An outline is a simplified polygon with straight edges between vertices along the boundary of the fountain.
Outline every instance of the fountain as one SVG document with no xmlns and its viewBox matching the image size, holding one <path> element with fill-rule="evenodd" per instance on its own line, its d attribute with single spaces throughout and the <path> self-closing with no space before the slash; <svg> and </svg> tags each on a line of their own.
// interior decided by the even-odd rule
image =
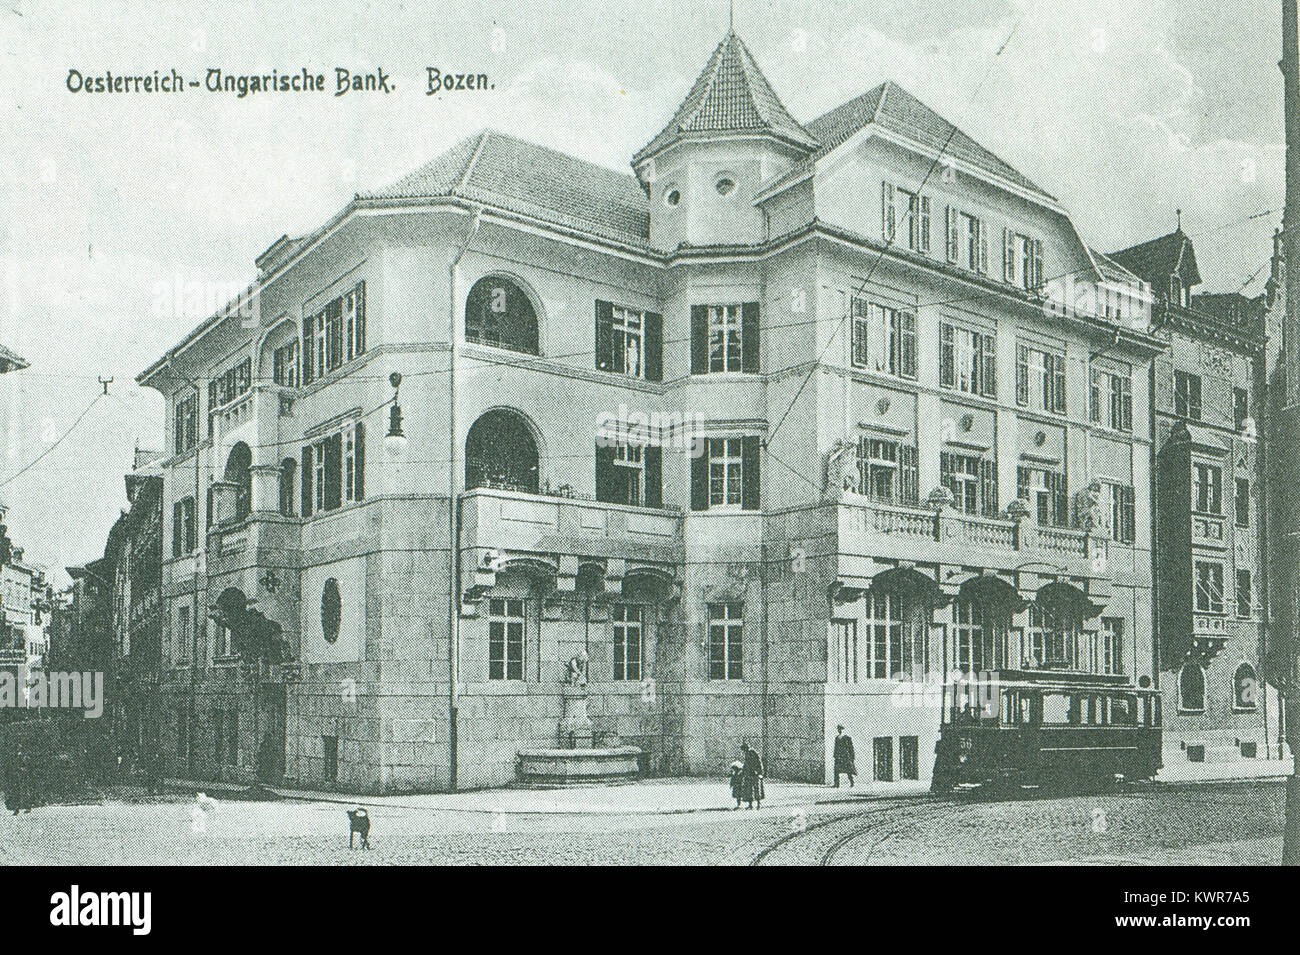
<svg viewBox="0 0 1300 955">
<path fill-rule="evenodd" d="M 583 650 L 569 661 L 566 680 L 562 687 L 562 718 L 557 727 L 558 746 L 554 748 L 536 748 L 519 750 L 518 776 L 522 782 L 540 785 L 573 785 L 634 779 L 638 774 L 641 749 L 635 746 L 593 747 L 592 724 L 587 712 L 587 652 Z"/>
</svg>

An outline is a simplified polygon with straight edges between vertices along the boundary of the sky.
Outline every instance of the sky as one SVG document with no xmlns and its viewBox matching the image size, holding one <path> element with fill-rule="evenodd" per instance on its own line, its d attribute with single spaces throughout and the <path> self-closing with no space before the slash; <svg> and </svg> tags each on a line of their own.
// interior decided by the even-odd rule
<svg viewBox="0 0 1300 955">
<path fill-rule="evenodd" d="M 255 257 L 283 234 L 300 235 L 333 217 L 355 192 L 383 187 L 478 129 L 494 127 L 617 169 L 665 125 L 728 26 L 728 0 L 589 0 L 446 3 L 313 2 L 310 6 L 177 1 L 158 5 L 0 0 L 0 342 L 27 358 L 30 369 L 0 377 L 0 499 L 12 539 L 62 581 L 62 568 L 101 556 L 107 531 L 126 503 L 124 481 L 136 448 L 163 448 L 162 399 L 133 379 L 219 304 L 219 297 L 252 281 Z M 804 122 L 889 78 L 900 84 L 1061 200 L 1089 244 L 1108 252 L 1172 230 L 1180 207 L 1208 291 L 1261 290 L 1284 195 L 1279 4 L 1158 0 L 735 0 L 735 26 L 790 112 Z M 296 72 L 305 66 L 333 86 L 335 67 L 389 74 L 391 94 L 101 94 L 69 91 L 68 75 L 169 73 L 202 80 L 211 67 L 230 73 Z M 488 74 L 494 89 L 425 96 L 425 69 Z"/>
</svg>

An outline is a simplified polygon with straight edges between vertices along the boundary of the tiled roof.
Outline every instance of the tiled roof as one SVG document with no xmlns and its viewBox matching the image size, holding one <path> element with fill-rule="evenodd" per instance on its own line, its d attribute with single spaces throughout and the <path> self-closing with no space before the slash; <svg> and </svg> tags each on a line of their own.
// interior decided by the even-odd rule
<svg viewBox="0 0 1300 955">
<path fill-rule="evenodd" d="M 494 206 L 553 224 L 640 246 L 647 244 L 649 232 L 648 200 L 634 177 L 491 129 L 463 141 L 386 189 L 357 196 L 361 199 L 383 200 L 417 198 L 455 197 Z"/>
<path fill-rule="evenodd" d="M 1126 268 L 1150 282 L 1159 289 L 1166 289 L 1170 275 L 1179 274 L 1184 285 L 1196 285 L 1201 281 L 1192 244 L 1180 228 L 1171 233 L 1110 254 L 1110 256 Z"/>
<path fill-rule="evenodd" d="M 873 124 L 943 154 L 1010 182 L 1047 200 L 1056 201 L 1053 196 L 942 117 L 892 80 L 886 82 L 838 106 L 806 124 L 806 129 L 818 140 L 819 148 L 809 158 L 766 185 L 763 191 L 769 192 L 808 173 L 815 161 L 830 152 L 866 126 Z"/>
<path fill-rule="evenodd" d="M 28 367 L 28 363 L 18 355 L 2 345 L 0 345 L 0 373 L 23 369 Z"/>
<path fill-rule="evenodd" d="M 1140 277 L 1109 256 L 1095 249 L 1089 249 L 1104 278 L 1114 281 L 1132 282 Z"/>
<path fill-rule="evenodd" d="M 680 139 L 698 135 L 736 133 L 766 133 L 809 150 L 817 148 L 817 140 L 789 114 L 762 73 L 749 50 L 734 31 L 730 31 L 719 44 L 668 125 L 632 158 L 634 166 Z"/>
</svg>

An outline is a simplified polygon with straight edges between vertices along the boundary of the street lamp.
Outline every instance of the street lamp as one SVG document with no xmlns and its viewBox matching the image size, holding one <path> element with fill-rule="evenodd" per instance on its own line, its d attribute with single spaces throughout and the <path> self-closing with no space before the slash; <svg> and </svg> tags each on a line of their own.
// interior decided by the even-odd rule
<svg viewBox="0 0 1300 955">
<path fill-rule="evenodd" d="M 389 380 L 394 389 L 394 395 L 389 416 L 389 427 L 384 439 L 384 444 L 386 452 L 391 459 L 397 460 L 404 456 L 407 446 L 407 438 L 402 427 L 403 418 L 399 401 L 399 394 L 402 377 L 400 373 L 394 371 L 390 376 Z"/>
</svg>

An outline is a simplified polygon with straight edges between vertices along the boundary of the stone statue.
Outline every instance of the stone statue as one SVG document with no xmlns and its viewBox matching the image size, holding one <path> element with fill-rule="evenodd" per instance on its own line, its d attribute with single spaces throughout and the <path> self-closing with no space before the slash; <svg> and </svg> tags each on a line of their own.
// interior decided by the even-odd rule
<svg viewBox="0 0 1300 955">
<path fill-rule="evenodd" d="M 585 687 L 588 682 L 588 652 L 584 649 L 568 661 L 566 680 L 567 685 L 575 687 Z"/>
<path fill-rule="evenodd" d="M 825 493 L 828 498 L 839 499 L 844 492 L 858 493 L 858 474 L 856 445 L 852 442 L 841 439 L 831 446 L 826 458 Z"/>
</svg>

